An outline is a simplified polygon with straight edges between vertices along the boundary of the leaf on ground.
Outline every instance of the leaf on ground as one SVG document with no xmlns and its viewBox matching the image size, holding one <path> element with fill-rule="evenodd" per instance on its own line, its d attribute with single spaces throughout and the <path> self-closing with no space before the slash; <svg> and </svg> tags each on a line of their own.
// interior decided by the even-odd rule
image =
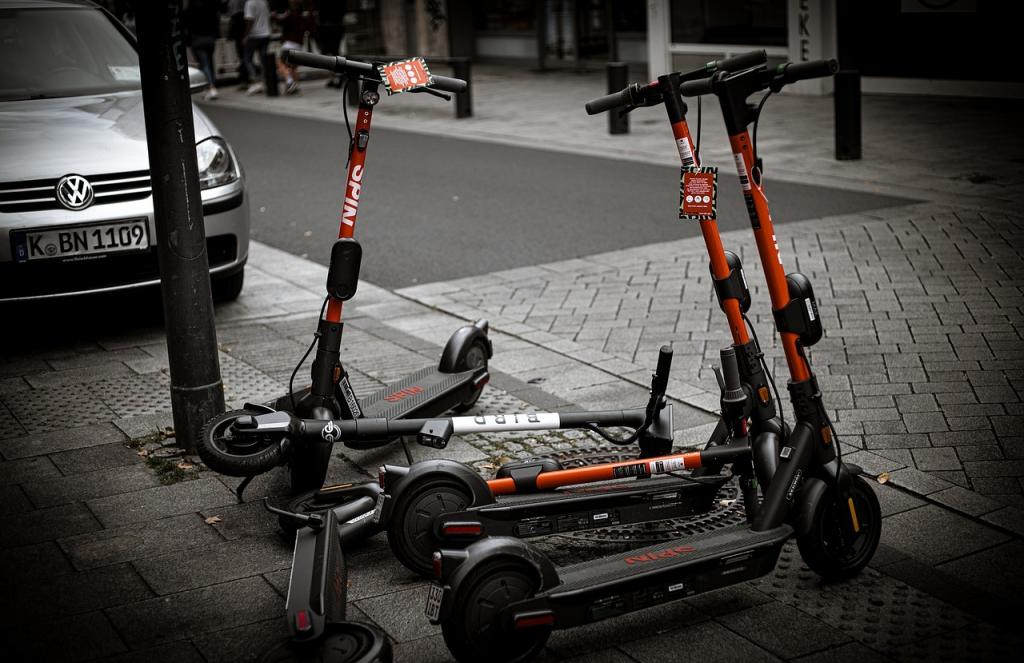
<svg viewBox="0 0 1024 663">
<path fill-rule="evenodd" d="M 191 464 L 186 462 L 180 462 L 177 464 L 177 468 L 181 470 L 187 471 L 188 470 L 194 469 L 194 465 Z"/>
<path fill-rule="evenodd" d="M 890 476 L 889 472 L 884 472 L 878 475 L 876 479 L 879 484 L 885 484 L 890 480 Z"/>
<path fill-rule="evenodd" d="M 205 518 L 204 521 L 206 524 L 211 525 L 216 524 L 222 522 L 221 517 L 215 515 Z"/>
<path fill-rule="evenodd" d="M 149 453 L 146 449 L 141 449 L 137 451 L 137 455 L 140 457 L 146 457 L 150 454 Z"/>
</svg>

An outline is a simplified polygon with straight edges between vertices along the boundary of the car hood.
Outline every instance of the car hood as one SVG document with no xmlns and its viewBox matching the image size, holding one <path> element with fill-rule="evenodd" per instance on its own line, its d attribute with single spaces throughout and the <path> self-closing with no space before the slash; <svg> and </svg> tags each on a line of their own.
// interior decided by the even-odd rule
<svg viewBox="0 0 1024 663">
<path fill-rule="evenodd" d="M 70 173 L 89 175 L 149 169 L 141 91 L 51 99 L 0 102 L 0 182 L 61 177 Z M 203 113 L 193 106 L 195 137 L 198 142 L 214 134 L 215 128 Z"/>
</svg>

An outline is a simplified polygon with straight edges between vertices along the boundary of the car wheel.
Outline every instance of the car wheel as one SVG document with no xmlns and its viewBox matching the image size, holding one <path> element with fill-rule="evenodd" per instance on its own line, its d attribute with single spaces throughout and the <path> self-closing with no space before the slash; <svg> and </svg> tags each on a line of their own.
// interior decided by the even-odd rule
<svg viewBox="0 0 1024 663">
<path fill-rule="evenodd" d="M 211 284 L 213 300 L 218 303 L 224 303 L 233 301 L 237 299 L 243 287 L 244 281 L 244 268 L 237 272 L 228 276 L 221 277 L 217 276 L 212 278 Z"/>
</svg>

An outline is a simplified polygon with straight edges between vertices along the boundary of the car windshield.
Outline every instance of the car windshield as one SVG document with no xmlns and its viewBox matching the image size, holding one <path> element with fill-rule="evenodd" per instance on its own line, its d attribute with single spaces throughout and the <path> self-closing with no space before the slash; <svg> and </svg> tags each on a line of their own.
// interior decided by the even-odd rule
<svg viewBox="0 0 1024 663">
<path fill-rule="evenodd" d="M 130 43 L 102 12 L 91 8 L 48 8 L 44 9 L 0 9 L 0 101 L 76 96 L 140 88 L 138 55 Z"/>
</svg>

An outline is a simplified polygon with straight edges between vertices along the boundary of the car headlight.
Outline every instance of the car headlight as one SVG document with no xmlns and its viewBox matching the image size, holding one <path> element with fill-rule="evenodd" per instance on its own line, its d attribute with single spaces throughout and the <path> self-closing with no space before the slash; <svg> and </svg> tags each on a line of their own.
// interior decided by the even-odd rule
<svg viewBox="0 0 1024 663">
<path fill-rule="evenodd" d="M 221 138 L 211 137 L 197 144 L 196 147 L 200 188 L 207 189 L 228 184 L 235 181 L 239 178 L 239 174 L 226 143 Z"/>
</svg>

